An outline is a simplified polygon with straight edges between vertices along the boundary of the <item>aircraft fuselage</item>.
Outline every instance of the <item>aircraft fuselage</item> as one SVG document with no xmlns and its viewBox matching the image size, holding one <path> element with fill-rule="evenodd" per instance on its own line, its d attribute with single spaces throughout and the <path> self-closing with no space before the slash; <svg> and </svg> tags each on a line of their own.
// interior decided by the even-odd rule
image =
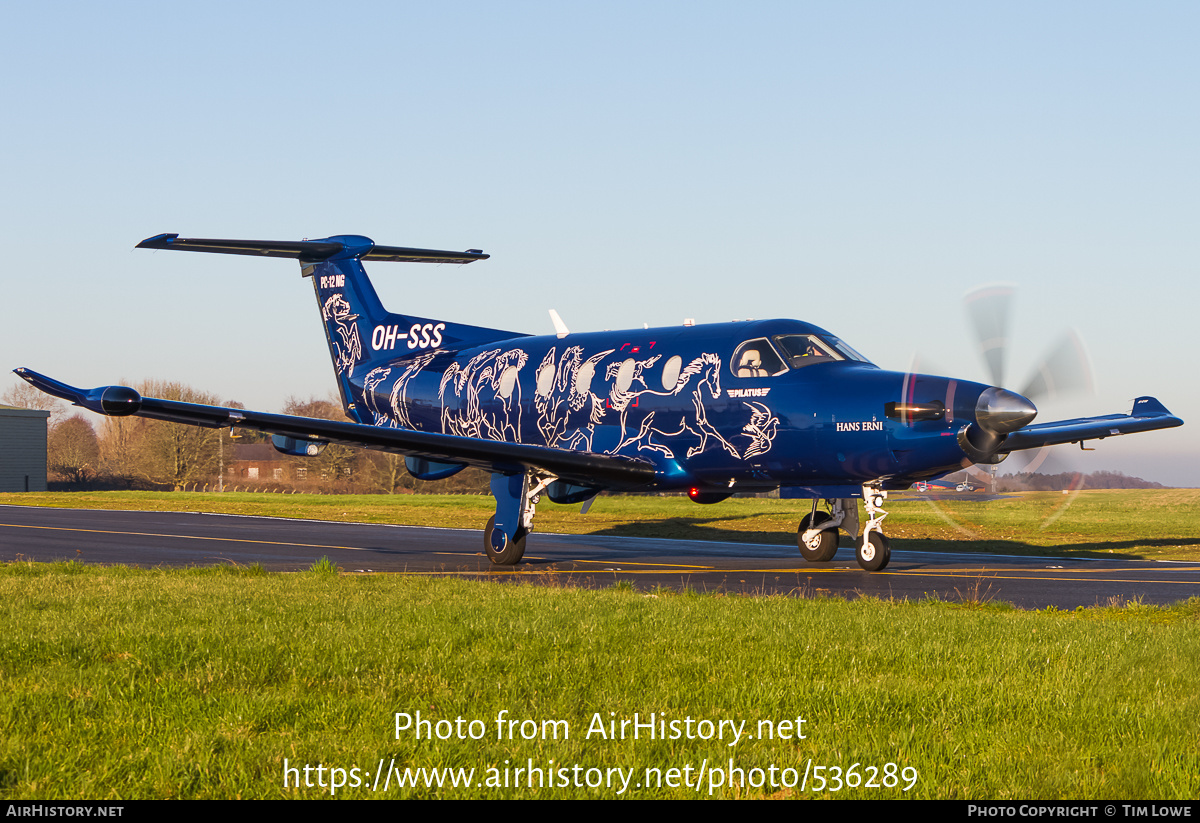
<svg viewBox="0 0 1200 823">
<path fill-rule="evenodd" d="M 822 328 L 790 319 L 552 336 L 521 336 L 453 351 L 433 347 L 415 352 L 345 375 L 360 423 L 640 459 L 656 465 L 656 482 L 646 488 L 751 491 L 787 486 L 811 488 L 814 496 L 854 496 L 864 482 L 883 480 L 892 489 L 960 467 L 965 456 L 953 436 L 970 418 L 954 408 L 971 409 L 986 385 L 885 371 L 861 359 L 779 362 L 780 369 L 739 369 L 731 358 L 749 342 L 763 350 L 783 336 L 811 335 L 837 340 Z M 938 401 L 948 409 L 938 420 L 913 420 L 887 414 L 887 403 Z M 386 344 L 388 331 L 362 329 L 359 336 Z M 432 342 L 439 324 L 425 324 Z"/>
</svg>

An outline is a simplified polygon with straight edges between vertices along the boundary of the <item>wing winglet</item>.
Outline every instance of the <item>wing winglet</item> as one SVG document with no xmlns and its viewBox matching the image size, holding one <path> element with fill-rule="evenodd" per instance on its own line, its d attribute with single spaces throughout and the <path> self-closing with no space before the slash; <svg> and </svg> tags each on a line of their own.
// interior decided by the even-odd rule
<svg viewBox="0 0 1200 823">
<path fill-rule="evenodd" d="M 1171 414 L 1162 403 L 1155 398 L 1150 396 L 1143 396 L 1135 399 L 1131 415 L 1137 417 L 1159 416 L 1164 415 L 1171 416 Z"/>
</svg>

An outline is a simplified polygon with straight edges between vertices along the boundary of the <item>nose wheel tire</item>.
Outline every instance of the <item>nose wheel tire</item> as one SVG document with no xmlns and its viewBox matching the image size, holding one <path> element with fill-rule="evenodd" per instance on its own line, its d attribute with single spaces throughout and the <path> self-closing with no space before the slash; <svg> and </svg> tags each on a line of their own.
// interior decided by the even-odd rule
<svg viewBox="0 0 1200 823">
<path fill-rule="evenodd" d="M 881 533 L 872 531 L 866 537 L 858 539 L 856 557 L 857 561 L 864 570 L 871 571 L 878 571 L 886 567 L 890 560 L 890 539 Z"/>
<path fill-rule="evenodd" d="M 806 561 L 813 562 L 827 562 L 833 559 L 836 554 L 838 547 L 839 533 L 837 528 L 825 529 L 808 541 L 804 541 L 804 534 L 810 527 L 810 522 L 817 526 L 831 519 L 829 514 L 820 510 L 812 515 L 806 515 L 800 522 L 797 534 L 797 543 L 801 554 Z"/>
<path fill-rule="evenodd" d="M 525 550 L 527 533 L 525 529 L 519 529 L 515 539 L 509 539 L 503 531 L 495 528 L 495 516 L 489 518 L 484 530 L 484 547 L 488 557 L 496 565 L 516 565 L 522 558 Z"/>
</svg>

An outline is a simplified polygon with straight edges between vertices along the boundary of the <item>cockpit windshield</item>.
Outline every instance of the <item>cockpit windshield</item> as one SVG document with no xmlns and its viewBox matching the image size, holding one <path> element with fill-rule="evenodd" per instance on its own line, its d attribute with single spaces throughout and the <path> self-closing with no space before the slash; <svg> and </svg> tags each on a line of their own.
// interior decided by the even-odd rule
<svg viewBox="0 0 1200 823">
<path fill-rule="evenodd" d="M 836 337 L 811 334 L 777 335 L 774 340 L 791 368 L 800 368 L 805 366 L 834 361 L 847 360 L 862 362 L 870 362 L 852 348 Z"/>
<path fill-rule="evenodd" d="M 828 336 L 825 339 L 838 351 L 844 355 L 846 359 L 873 365 L 869 360 L 839 338 Z"/>
<path fill-rule="evenodd" d="M 842 359 L 831 346 L 822 341 L 814 335 L 796 334 L 798 335 L 782 335 L 775 337 L 775 341 L 784 355 L 790 367 L 797 368 L 838 359 Z"/>
<path fill-rule="evenodd" d="M 870 362 L 843 341 L 831 335 L 803 334 L 774 335 L 770 340 L 764 337 L 745 341 L 738 346 L 731 361 L 731 369 L 736 377 L 770 377 L 785 373 L 789 370 L 824 363 L 843 361 Z"/>
</svg>

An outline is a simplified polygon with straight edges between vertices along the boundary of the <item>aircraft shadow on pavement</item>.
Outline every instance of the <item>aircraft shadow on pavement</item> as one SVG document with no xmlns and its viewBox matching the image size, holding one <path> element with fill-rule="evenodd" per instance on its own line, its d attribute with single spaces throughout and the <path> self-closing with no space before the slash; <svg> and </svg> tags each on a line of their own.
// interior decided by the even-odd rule
<svg viewBox="0 0 1200 823">
<path fill-rule="evenodd" d="M 1162 559 L 1152 551 L 1159 548 L 1200 547 L 1200 538 L 1181 538 L 1175 537 L 1117 541 L 1109 540 L 1085 541 L 1047 546 L 1018 540 L 976 539 L 944 540 L 893 535 L 893 550 L 900 552 L 928 552 L 993 554 L 1025 556 L 1053 556 L 1071 559 L 1148 560 Z M 590 533 L 595 536 L 609 536 L 693 541 L 697 543 L 720 542 L 755 544 L 795 548 L 795 533 L 722 528 L 712 524 L 744 518 L 736 517 L 705 517 L 673 518 L 661 521 L 620 524 Z M 854 540 L 843 532 L 839 544 L 839 552 L 852 551 Z M 1131 548 L 1147 550 L 1142 552 L 1130 552 Z"/>
</svg>

